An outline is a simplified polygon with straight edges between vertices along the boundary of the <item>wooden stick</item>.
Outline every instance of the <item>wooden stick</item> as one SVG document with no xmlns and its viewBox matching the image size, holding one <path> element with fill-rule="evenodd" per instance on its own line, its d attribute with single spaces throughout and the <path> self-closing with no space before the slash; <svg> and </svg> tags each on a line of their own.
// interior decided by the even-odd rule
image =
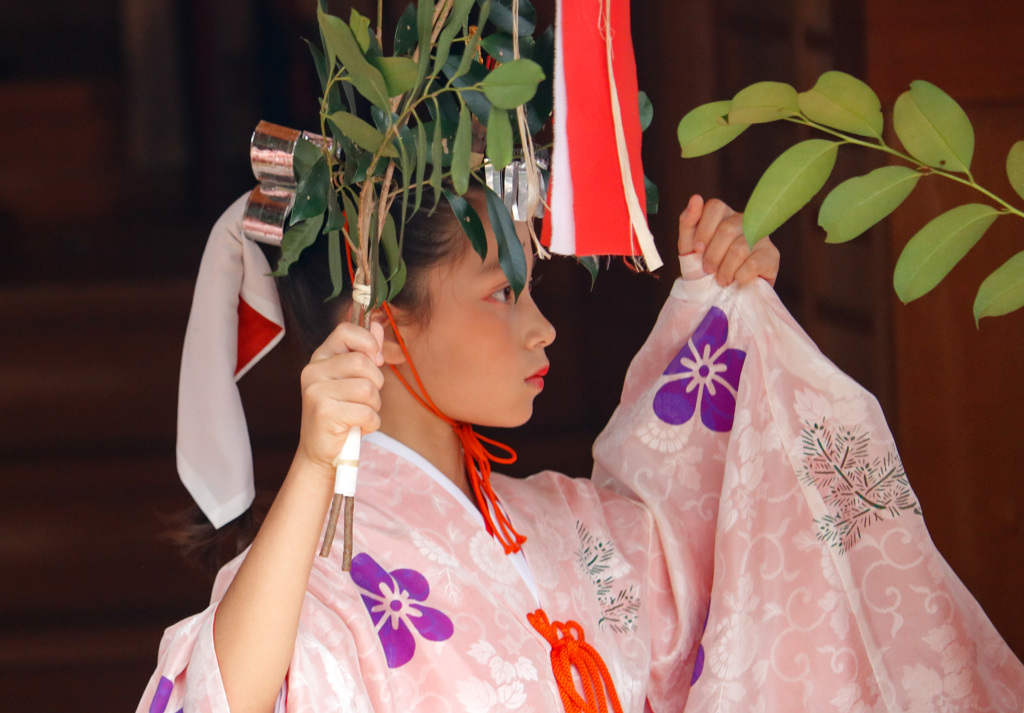
<svg viewBox="0 0 1024 713">
<path fill-rule="evenodd" d="M 345 497 L 339 494 L 335 494 L 332 501 L 329 520 L 320 552 L 319 556 L 324 557 L 328 557 L 330 553 L 334 538 L 339 514 Z"/>
<path fill-rule="evenodd" d="M 351 567 L 353 544 L 352 532 L 354 517 L 354 511 L 355 497 L 346 497 L 344 504 L 344 539 L 342 567 L 343 571 L 349 571 Z"/>
</svg>

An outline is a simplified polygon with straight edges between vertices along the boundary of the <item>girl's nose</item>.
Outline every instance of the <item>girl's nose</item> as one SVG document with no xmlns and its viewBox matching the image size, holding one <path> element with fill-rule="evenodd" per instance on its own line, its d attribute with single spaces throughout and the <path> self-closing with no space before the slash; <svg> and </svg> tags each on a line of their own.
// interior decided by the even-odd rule
<svg viewBox="0 0 1024 713">
<path fill-rule="evenodd" d="M 540 310 L 529 293 L 525 291 L 519 300 L 527 302 L 522 306 L 527 308 L 528 330 L 527 346 L 531 348 L 538 347 L 546 348 L 553 342 L 556 336 L 556 331 L 554 327 L 547 319 Z"/>
</svg>

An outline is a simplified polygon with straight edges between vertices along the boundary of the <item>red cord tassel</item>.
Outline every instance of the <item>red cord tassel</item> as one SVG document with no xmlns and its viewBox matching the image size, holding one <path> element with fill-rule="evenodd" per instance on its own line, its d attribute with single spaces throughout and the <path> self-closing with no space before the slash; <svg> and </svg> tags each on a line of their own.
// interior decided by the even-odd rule
<svg viewBox="0 0 1024 713">
<path fill-rule="evenodd" d="M 527 615 L 528 621 L 550 643 L 552 668 L 566 713 L 608 713 L 608 701 L 614 713 L 623 713 L 614 685 L 607 668 L 598 652 L 586 642 L 582 627 L 576 621 L 550 622 L 546 614 L 541 608 Z M 579 694 L 575 684 L 572 671 L 574 666 L 578 672 L 583 686 L 583 696 Z"/>
</svg>

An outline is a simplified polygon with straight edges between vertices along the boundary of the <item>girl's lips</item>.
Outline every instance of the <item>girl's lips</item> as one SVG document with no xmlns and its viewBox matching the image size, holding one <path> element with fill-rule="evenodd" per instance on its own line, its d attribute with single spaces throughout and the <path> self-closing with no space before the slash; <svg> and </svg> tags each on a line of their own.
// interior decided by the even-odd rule
<svg viewBox="0 0 1024 713">
<path fill-rule="evenodd" d="M 544 386 L 544 381 L 543 377 L 548 373 L 549 367 L 546 365 L 540 369 L 533 375 L 524 380 L 529 384 L 543 391 Z"/>
</svg>

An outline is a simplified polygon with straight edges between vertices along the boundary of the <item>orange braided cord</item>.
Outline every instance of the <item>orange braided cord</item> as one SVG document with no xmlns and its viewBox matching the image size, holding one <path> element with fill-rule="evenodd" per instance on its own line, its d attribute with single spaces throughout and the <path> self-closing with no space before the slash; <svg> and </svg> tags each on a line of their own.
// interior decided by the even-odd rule
<svg viewBox="0 0 1024 713">
<path fill-rule="evenodd" d="M 552 668 L 566 713 L 608 713 L 608 701 L 614 713 L 623 713 L 614 685 L 607 668 L 601 657 L 593 647 L 586 643 L 582 627 L 576 621 L 550 622 L 546 614 L 541 608 L 527 615 L 528 621 L 552 646 L 551 656 Z M 584 689 L 581 697 L 576 687 L 572 672 L 574 666 L 578 672 Z"/>
<path fill-rule="evenodd" d="M 462 446 L 468 475 L 480 510 L 484 518 L 487 532 L 496 538 L 503 546 L 506 554 L 518 552 L 527 539 L 515 530 L 504 511 L 498 505 L 498 501 L 490 482 L 491 462 L 510 464 L 516 462 L 517 454 L 509 446 L 476 433 L 471 424 L 455 421 L 440 411 L 427 394 L 388 305 L 384 302 L 383 307 L 418 387 L 418 391 L 413 388 L 392 363 L 391 368 L 400 381 L 421 405 L 452 426 Z M 508 455 L 500 456 L 487 449 L 485 443 L 505 451 Z"/>
</svg>

